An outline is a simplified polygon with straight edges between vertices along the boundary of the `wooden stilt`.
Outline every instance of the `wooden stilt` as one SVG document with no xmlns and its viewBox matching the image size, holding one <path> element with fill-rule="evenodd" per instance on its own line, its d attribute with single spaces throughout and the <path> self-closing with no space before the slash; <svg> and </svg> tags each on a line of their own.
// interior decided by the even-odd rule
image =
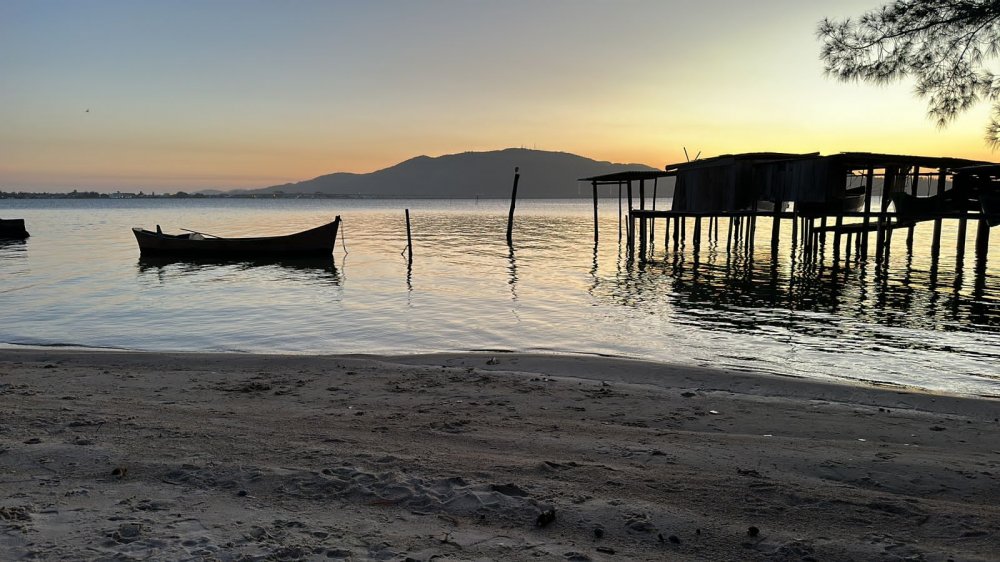
<svg viewBox="0 0 1000 562">
<path fill-rule="evenodd" d="M 652 201 L 652 210 L 655 212 L 656 208 L 657 190 L 658 178 L 654 178 L 653 192 Z M 655 234 L 655 218 L 650 218 L 649 229 L 650 243 L 654 242 Z"/>
<path fill-rule="evenodd" d="M 780 242 L 780 231 L 781 221 L 780 216 L 781 202 L 778 198 L 773 201 L 774 208 L 772 214 L 771 248 L 772 256 L 772 261 L 776 258 Z"/>
<path fill-rule="evenodd" d="M 959 270 L 963 269 L 964 265 L 967 233 L 967 211 L 963 210 L 962 212 L 962 216 L 959 221 L 957 233 L 956 250 L 956 269 Z"/>
<path fill-rule="evenodd" d="M 630 180 L 626 182 L 627 188 L 627 214 L 628 218 L 626 232 L 627 236 L 630 241 L 630 245 L 634 250 L 634 226 L 632 213 L 633 209 L 633 204 L 632 181 Z"/>
<path fill-rule="evenodd" d="M 956 270 L 960 272 L 964 267 L 965 251 L 967 232 L 968 210 L 964 205 L 960 211 L 961 215 L 958 225 L 956 244 Z M 967 194 L 968 178 L 961 178 L 957 175 L 954 179 L 955 184 L 953 188 L 962 190 L 959 193 Z M 962 185 L 958 184 L 962 181 Z"/>
<path fill-rule="evenodd" d="M 727 241 L 726 250 L 727 256 L 731 253 L 732 241 L 734 233 L 734 217 L 729 215 L 728 222 L 727 237 Z"/>
<path fill-rule="evenodd" d="M 804 234 L 803 238 L 808 256 L 808 261 L 813 261 L 815 250 L 814 223 L 814 219 L 811 217 L 804 219 L 804 225 L 803 230 Z"/>
<path fill-rule="evenodd" d="M 989 246 L 990 228 L 988 223 L 982 215 L 978 222 L 977 236 L 976 241 L 976 276 L 981 278 L 985 273 L 986 269 Z"/>
<path fill-rule="evenodd" d="M 639 221 L 640 253 L 643 259 L 645 258 L 647 245 L 647 219 L 643 216 Z M 639 184 L 639 210 L 645 210 L 645 201 L 646 197 L 645 192 L 645 179 L 640 179 Z"/>
<path fill-rule="evenodd" d="M 794 214 L 791 222 L 792 228 L 792 236 L 791 251 L 793 255 L 794 255 L 798 248 L 798 222 L 799 222 L 797 213 Z"/>
<path fill-rule="evenodd" d="M 800 223 L 802 251 L 803 255 L 803 261 L 807 261 L 808 255 L 810 251 L 810 241 L 808 229 L 808 219 L 804 217 L 800 217 L 799 221 Z"/>
<path fill-rule="evenodd" d="M 864 228 L 859 235 L 860 243 L 860 249 L 858 253 L 859 257 L 867 257 L 868 225 L 870 224 L 871 206 L 871 201 L 873 192 L 874 178 L 874 168 L 868 168 L 866 176 L 864 207 L 864 215 L 863 220 Z"/>
<path fill-rule="evenodd" d="M 883 260 L 887 267 L 891 258 L 891 247 L 894 230 L 895 229 L 889 228 L 886 231 L 884 245 L 885 243 L 885 248 L 883 254 Z"/>
<path fill-rule="evenodd" d="M 680 239 L 681 221 L 680 216 L 674 216 L 673 249 L 675 255 L 679 249 Z"/>
<path fill-rule="evenodd" d="M 876 242 L 876 262 L 881 263 L 884 257 L 887 221 L 887 212 L 892 188 L 895 182 L 897 169 L 888 167 L 884 170 L 882 194 L 879 215 L 877 219 Z"/>
<path fill-rule="evenodd" d="M 694 235 L 693 239 L 694 245 L 694 250 L 696 253 L 701 246 L 701 216 L 694 218 Z"/>
<path fill-rule="evenodd" d="M 843 224 L 843 215 L 837 214 L 835 222 L 835 227 L 833 247 L 834 260 L 834 264 L 839 263 L 840 256 L 841 238 L 842 235 L 840 230 Z"/>
<path fill-rule="evenodd" d="M 942 225 L 942 219 L 938 218 L 934 220 L 931 247 L 932 262 L 937 263 L 940 253 L 940 245 Z M 935 195 L 941 194 L 945 189 L 947 177 L 947 172 L 945 168 L 940 168 Z"/>
<path fill-rule="evenodd" d="M 620 242 L 622 235 L 622 182 L 618 181 L 618 237 Z"/>
<path fill-rule="evenodd" d="M 670 225 L 671 221 L 670 217 L 667 217 L 664 222 L 665 223 L 664 242 L 664 250 L 669 250 L 670 229 Z"/>
<path fill-rule="evenodd" d="M 910 195 L 916 196 L 919 185 L 920 170 L 920 166 L 914 166 L 914 174 L 911 183 Z M 913 248 L 913 240 L 914 238 L 915 226 L 911 224 L 908 228 L 906 241 L 907 251 L 908 254 L 912 254 Z"/>
<path fill-rule="evenodd" d="M 630 257 L 634 255 L 635 249 L 635 239 L 633 235 L 634 231 L 634 217 L 630 212 L 627 217 L 627 224 L 626 228 L 627 236 L 627 252 Z"/>
</svg>

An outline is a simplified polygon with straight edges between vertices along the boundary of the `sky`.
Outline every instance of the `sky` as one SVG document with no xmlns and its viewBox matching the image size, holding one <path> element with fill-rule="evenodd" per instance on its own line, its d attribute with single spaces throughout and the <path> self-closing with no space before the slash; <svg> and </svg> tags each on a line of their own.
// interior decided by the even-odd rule
<svg viewBox="0 0 1000 562">
<path fill-rule="evenodd" d="M 820 19 L 858 16 L 885 0 L 493 0 L 169 0 L 0 0 L 0 191 L 166 191 L 263 187 L 341 171 L 365 173 L 414 157 L 518 147 L 570 152 L 597 159 L 657 166 L 684 161 L 685 146 L 692 157 L 756 151 L 818 152 L 866 151 L 1000 160 L 982 139 L 991 108 L 980 104 L 943 130 L 927 117 L 926 103 L 914 96 L 911 80 L 888 86 L 838 82 L 824 76 L 815 30 Z"/>
</svg>

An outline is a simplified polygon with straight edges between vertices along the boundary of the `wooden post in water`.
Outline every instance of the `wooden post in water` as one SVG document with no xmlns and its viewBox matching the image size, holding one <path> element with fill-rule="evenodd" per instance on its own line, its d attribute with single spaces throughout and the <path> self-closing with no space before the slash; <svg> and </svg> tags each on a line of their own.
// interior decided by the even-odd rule
<svg viewBox="0 0 1000 562">
<path fill-rule="evenodd" d="M 818 233 L 820 250 L 825 253 L 825 247 L 827 235 L 827 227 L 828 217 L 825 215 L 821 217 L 820 227 L 820 231 Z"/>
<path fill-rule="evenodd" d="M 940 254 L 940 245 L 942 225 L 942 219 L 938 218 L 934 220 L 931 248 L 932 263 L 936 264 Z M 946 168 L 942 167 L 939 172 L 938 180 L 935 195 L 940 195 L 945 189 L 947 178 L 947 172 Z"/>
<path fill-rule="evenodd" d="M 917 194 L 919 184 L 920 170 L 920 166 L 914 166 L 914 175 L 911 184 L 910 195 L 915 197 Z M 907 254 L 911 255 L 913 251 L 913 245 L 915 225 L 911 224 L 907 230 L 906 247 L 907 245 Z M 896 209 L 897 213 L 898 209 Z"/>
<path fill-rule="evenodd" d="M 978 224 L 976 243 L 976 276 L 981 277 L 985 274 L 989 247 L 990 227 L 984 215 L 980 213 Z"/>
<path fill-rule="evenodd" d="M 798 214 L 797 210 L 793 212 L 793 216 L 791 221 L 792 231 L 791 253 L 794 255 L 798 248 Z"/>
<path fill-rule="evenodd" d="M 671 220 L 668 216 L 665 220 L 664 248 L 665 252 L 669 249 L 670 229 L 670 224 Z"/>
<path fill-rule="evenodd" d="M 407 240 L 408 262 L 412 263 L 412 244 L 411 227 L 409 209 L 405 209 L 406 226 Z"/>
<path fill-rule="evenodd" d="M 869 167 L 867 171 L 866 178 L 864 206 L 863 228 L 858 237 L 860 240 L 860 249 L 858 253 L 859 257 L 867 258 L 868 227 L 870 223 L 871 209 L 871 201 L 873 192 L 874 176 L 874 168 Z"/>
<path fill-rule="evenodd" d="M 964 267 L 965 251 L 967 232 L 967 218 L 968 212 L 967 205 L 963 204 L 960 210 L 961 216 L 959 220 L 956 245 L 956 270 L 961 272 Z M 960 193 L 966 194 L 971 182 L 969 178 L 956 176 L 953 180 L 953 189 L 960 189 Z"/>
<path fill-rule="evenodd" d="M 506 237 L 508 245 L 512 245 L 512 232 L 515 208 L 516 203 L 517 189 L 519 181 L 519 167 L 515 167 L 515 171 L 512 190 L 511 203 L 509 213 Z"/>
<path fill-rule="evenodd" d="M 634 251 L 634 221 L 632 213 L 633 207 L 632 180 L 627 180 L 627 218 L 628 216 L 626 231 L 628 242 L 628 249 L 630 256 Z"/>
<path fill-rule="evenodd" d="M 649 239 L 651 243 L 655 241 L 655 218 L 651 218 L 649 224 Z M 657 178 L 654 177 L 653 193 L 652 202 L 652 210 L 655 211 L 656 210 L 657 188 L 658 183 Z"/>
<path fill-rule="evenodd" d="M 882 194 L 879 215 L 877 221 L 876 252 L 876 262 L 881 264 L 886 254 L 886 244 L 887 214 L 891 190 L 896 178 L 897 172 L 896 168 L 887 167 L 884 171 Z"/>
<path fill-rule="evenodd" d="M 734 217 L 731 215 L 729 215 L 728 220 L 728 226 L 727 239 L 726 252 L 728 257 L 731 252 L 732 242 L 733 244 L 734 228 Z"/>
<path fill-rule="evenodd" d="M 702 217 L 700 215 L 695 218 L 695 223 L 693 237 L 693 247 L 696 254 L 700 249 Z"/>
<path fill-rule="evenodd" d="M 639 219 L 640 253 L 643 260 L 646 256 L 647 236 L 647 220 L 645 216 L 644 216 Z M 645 210 L 645 179 L 639 179 L 639 210 Z"/>
<path fill-rule="evenodd" d="M 967 220 L 968 209 L 962 209 L 961 212 L 962 215 L 959 221 L 956 246 L 956 270 L 961 271 L 964 266 L 967 231 Z"/>
<path fill-rule="evenodd" d="M 620 180 L 618 183 L 618 237 L 620 242 L 622 234 L 622 183 Z"/>
<path fill-rule="evenodd" d="M 772 262 L 777 256 L 780 240 L 780 232 L 781 220 L 780 216 L 781 208 L 781 203 L 780 198 L 775 198 L 773 202 L 774 208 L 772 214 L 771 250 L 772 256 Z"/>
<path fill-rule="evenodd" d="M 835 224 L 834 240 L 833 244 L 834 264 L 839 264 L 841 240 L 841 229 L 843 222 L 843 213 L 838 213 L 836 217 Z"/>
<path fill-rule="evenodd" d="M 809 258 L 809 254 L 812 248 L 811 243 L 812 240 L 810 228 L 810 218 L 804 216 L 800 216 L 799 219 L 800 226 L 799 227 L 800 244 L 803 254 L 802 258 L 802 263 L 807 263 Z"/>
</svg>

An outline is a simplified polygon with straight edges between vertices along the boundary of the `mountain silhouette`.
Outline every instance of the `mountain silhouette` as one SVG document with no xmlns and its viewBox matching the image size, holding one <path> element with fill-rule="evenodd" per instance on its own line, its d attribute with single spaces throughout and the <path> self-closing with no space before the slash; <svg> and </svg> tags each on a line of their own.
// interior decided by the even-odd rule
<svg viewBox="0 0 1000 562">
<path fill-rule="evenodd" d="M 568 153 L 513 148 L 481 152 L 468 152 L 437 157 L 419 156 L 390 167 L 366 174 L 334 173 L 304 181 L 238 192 L 242 194 L 314 194 L 368 197 L 506 198 L 510 196 L 515 166 L 521 170 L 517 197 L 538 198 L 565 198 L 592 195 L 591 187 L 577 178 L 631 170 L 655 170 L 649 166 L 641 164 L 622 164 L 599 161 Z M 608 189 L 603 187 L 601 194 L 606 195 Z"/>
</svg>

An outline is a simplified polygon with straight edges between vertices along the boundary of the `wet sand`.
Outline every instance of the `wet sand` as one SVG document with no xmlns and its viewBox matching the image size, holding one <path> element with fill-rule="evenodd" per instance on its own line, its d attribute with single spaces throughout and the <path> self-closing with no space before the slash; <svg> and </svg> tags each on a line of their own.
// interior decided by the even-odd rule
<svg viewBox="0 0 1000 562">
<path fill-rule="evenodd" d="M 1000 549 L 1000 401 L 702 369 L 596 357 L 507 354 L 449 354 L 402 357 L 136 353 L 0 349 L 0 559 L 436 560 L 991 560 Z"/>
</svg>

